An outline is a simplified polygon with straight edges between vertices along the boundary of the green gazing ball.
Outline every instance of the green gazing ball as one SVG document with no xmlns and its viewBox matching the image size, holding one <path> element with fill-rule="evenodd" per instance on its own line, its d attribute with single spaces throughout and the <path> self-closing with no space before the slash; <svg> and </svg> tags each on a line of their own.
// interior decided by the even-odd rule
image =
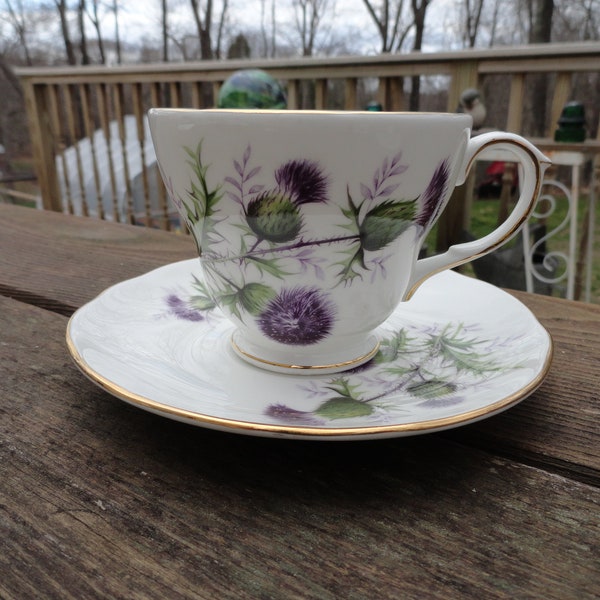
<svg viewBox="0 0 600 600">
<path fill-rule="evenodd" d="M 235 72 L 222 85 L 219 92 L 217 104 L 217 108 L 232 108 L 285 109 L 287 105 L 284 90 L 276 80 L 266 72 L 259 69 L 248 69 Z"/>
</svg>

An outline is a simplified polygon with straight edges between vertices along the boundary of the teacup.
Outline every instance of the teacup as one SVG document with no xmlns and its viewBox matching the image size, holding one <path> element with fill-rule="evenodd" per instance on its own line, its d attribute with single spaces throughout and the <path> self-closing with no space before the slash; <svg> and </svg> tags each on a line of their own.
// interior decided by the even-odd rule
<svg viewBox="0 0 600 600">
<path fill-rule="evenodd" d="M 514 134 L 495 132 L 471 138 L 471 117 L 465 114 L 152 109 L 148 116 L 160 170 L 170 197 L 196 240 L 207 295 L 236 325 L 231 342 L 237 355 L 255 365 L 282 373 L 331 373 L 359 366 L 376 355 L 379 343 L 376 330 L 427 277 L 486 254 L 509 240 L 532 212 L 548 161 L 531 143 Z M 484 238 L 453 246 L 441 255 L 417 259 L 424 239 L 444 209 L 455 186 L 463 183 L 476 155 L 490 146 L 509 151 L 522 163 L 521 194 L 513 211 L 504 223 Z"/>
</svg>

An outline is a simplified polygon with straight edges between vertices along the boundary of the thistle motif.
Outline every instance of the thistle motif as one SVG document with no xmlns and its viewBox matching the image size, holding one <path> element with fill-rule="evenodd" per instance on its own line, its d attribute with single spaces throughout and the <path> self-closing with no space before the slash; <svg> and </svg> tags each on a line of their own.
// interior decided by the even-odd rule
<svg viewBox="0 0 600 600">
<path fill-rule="evenodd" d="M 300 345 L 307 345 L 316 343 L 326 338 L 329 334 L 333 325 L 335 312 L 333 304 L 318 289 L 297 288 L 293 289 L 284 289 L 277 297 L 270 301 L 258 317 L 257 322 L 262 332 L 268 337 L 283 344 Z"/>
<path fill-rule="evenodd" d="M 443 160 L 437 167 L 426 189 L 422 195 L 419 201 L 420 208 L 415 220 L 420 227 L 425 228 L 436 219 L 443 206 L 441 200 L 445 197 L 450 174 L 449 160 Z"/>
<path fill-rule="evenodd" d="M 313 380 L 311 388 L 306 390 L 307 394 L 321 398 L 313 410 L 299 410 L 287 406 L 282 402 L 270 405 L 264 413 L 274 419 L 286 421 L 292 420 L 313 425 L 323 425 L 334 420 L 371 417 L 376 413 L 385 414 L 389 408 L 388 399 L 402 392 L 407 403 L 416 404 L 422 408 L 439 409 L 464 402 L 462 392 L 476 381 L 486 380 L 512 369 L 520 368 L 518 364 L 505 364 L 489 356 L 493 348 L 488 340 L 474 337 L 462 323 L 449 323 L 432 327 L 426 331 L 402 329 L 392 332 L 382 340 L 380 350 L 374 358 L 364 365 L 340 375 L 325 379 Z M 502 346 L 503 340 L 497 340 L 498 346 Z"/>
<path fill-rule="evenodd" d="M 327 179 L 322 173 L 318 164 L 312 161 L 294 160 L 286 163 L 276 170 L 274 177 L 278 188 L 262 192 L 254 197 L 250 202 L 246 210 L 246 221 L 259 240 L 266 240 L 273 243 L 279 243 L 290 242 L 298 237 L 302 229 L 303 224 L 300 206 L 307 203 L 323 203 L 327 201 Z"/>
<path fill-rule="evenodd" d="M 267 337 L 285 344 L 306 345 L 317 343 L 330 335 L 337 316 L 337 310 L 326 292 L 304 287 L 285 289 L 263 281 L 267 274 L 274 282 L 294 273 L 294 264 L 299 274 L 312 267 L 322 280 L 326 279 L 317 249 L 322 246 L 336 246 L 340 259 L 332 265 L 337 269 L 333 285 L 351 285 L 354 279 L 369 273 L 371 279 L 386 276 L 385 262 L 394 251 L 385 256 L 381 251 L 390 246 L 411 227 L 416 227 L 421 238 L 440 210 L 447 191 L 450 170 L 448 159 L 439 164 L 423 194 L 416 198 L 404 198 L 399 192 L 401 175 L 410 167 L 402 162 L 402 152 L 384 159 L 369 183 L 360 183 L 357 193 L 347 186 L 347 207 L 341 208 L 340 234 L 317 239 L 305 239 L 303 211 L 307 205 L 328 203 L 329 179 L 318 162 L 301 158 L 287 161 L 274 170 L 270 186 L 256 181 L 265 175 L 261 166 L 252 166 L 252 152 L 249 144 L 240 160 L 233 160 L 233 173 L 216 186 L 208 184 L 208 167 L 202 159 L 202 140 L 195 149 L 185 149 L 195 177 L 191 184 L 186 198 L 175 198 L 196 237 L 205 270 L 210 277 L 214 298 L 206 300 L 216 303 L 240 319 L 252 318 Z M 241 245 L 238 253 L 220 254 L 220 204 L 225 196 L 240 206 Z M 235 271 L 225 268 L 235 261 L 239 266 Z M 258 274 L 260 281 L 253 280 Z"/>
</svg>

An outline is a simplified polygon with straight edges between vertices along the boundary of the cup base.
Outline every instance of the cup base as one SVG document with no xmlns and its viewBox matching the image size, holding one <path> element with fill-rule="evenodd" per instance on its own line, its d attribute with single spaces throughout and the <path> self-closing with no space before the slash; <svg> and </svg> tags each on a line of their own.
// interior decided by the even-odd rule
<svg viewBox="0 0 600 600">
<path fill-rule="evenodd" d="M 236 330 L 231 337 L 231 344 L 234 351 L 239 357 L 250 364 L 273 372 L 296 375 L 332 374 L 352 369 L 360 366 L 372 359 L 379 350 L 380 342 L 374 335 L 369 336 L 350 350 L 346 348 L 343 352 L 317 352 L 310 354 L 305 352 L 298 354 L 290 353 L 286 356 L 259 350 L 254 344 L 248 343 L 240 332 Z"/>
</svg>

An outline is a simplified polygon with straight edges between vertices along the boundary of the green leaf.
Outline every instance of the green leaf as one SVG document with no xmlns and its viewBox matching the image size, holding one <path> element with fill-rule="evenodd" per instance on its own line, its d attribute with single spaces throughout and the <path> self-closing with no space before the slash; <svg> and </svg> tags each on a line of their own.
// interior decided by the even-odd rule
<svg viewBox="0 0 600 600">
<path fill-rule="evenodd" d="M 364 260 L 364 252 L 361 246 L 360 246 L 355 250 L 351 248 L 342 252 L 350 255 L 348 259 L 336 262 L 335 265 L 340 265 L 342 268 L 338 275 L 341 284 L 350 282 L 357 277 L 362 277 L 361 273 L 356 268 L 359 267 L 363 270 L 367 270 Z"/>
<path fill-rule="evenodd" d="M 456 384 L 446 381 L 437 379 L 433 379 L 415 383 L 408 386 L 406 389 L 410 394 L 419 398 L 430 399 L 439 398 L 454 393 L 457 388 Z"/>
<path fill-rule="evenodd" d="M 331 398 L 319 406 L 314 412 L 320 416 L 331 420 L 353 418 L 367 416 L 373 413 L 373 407 L 366 403 L 344 396 Z"/>
<path fill-rule="evenodd" d="M 198 310 L 206 311 L 216 309 L 216 303 L 210 297 L 202 295 L 194 295 L 190 297 L 189 301 L 192 307 Z"/>
<path fill-rule="evenodd" d="M 403 200 L 397 201 L 389 200 L 380 204 L 368 212 L 360 225 L 361 244 L 364 249 L 370 251 L 381 250 L 400 236 L 412 223 L 416 214 L 416 202 Z"/>
<path fill-rule="evenodd" d="M 248 283 L 237 292 L 239 304 L 248 312 L 253 315 L 258 315 L 264 308 L 267 303 L 277 296 L 276 292 L 268 286 L 260 283 Z"/>
<path fill-rule="evenodd" d="M 482 374 L 501 370 L 501 366 L 484 354 L 477 352 L 477 345 L 487 344 L 487 340 L 478 340 L 474 338 L 467 337 L 464 333 L 462 324 L 454 325 L 448 324 L 440 334 L 431 336 L 427 343 L 430 348 L 432 355 L 441 357 L 445 361 L 451 364 L 458 372 L 469 371 L 475 374 Z M 453 326 L 455 331 L 450 331 Z"/>
<path fill-rule="evenodd" d="M 190 187 L 187 191 L 188 198 L 188 202 L 182 200 L 184 204 L 187 220 L 193 225 L 201 221 L 202 229 L 201 240 L 196 240 L 203 245 L 209 234 L 214 233 L 214 221 L 209 218 L 215 214 L 215 207 L 222 198 L 221 185 L 217 185 L 214 189 L 210 189 L 206 178 L 209 166 L 202 163 L 202 149 L 203 139 L 198 144 L 195 150 L 187 147 L 182 148 L 188 157 L 187 164 L 191 167 L 197 181 L 190 181 Z"/>
<path fill-rule="evenodd" d="M 359 229 L 359 217 L 360 209 L 362 205 L 355 205 L 353 201 L 348 187 L 347 190 L 347 197 L 349 208 L 347 209 L 341 209 L 344 216 L 352 222 L 346 225 L 341 225 L 342 228 L 348 229 L 354 232 L 358 233 Z"/>
<path fill-rule="evenodd" d="M 287 275 L 291 273 L 285 271 L 278 266 L 278 259 L 266 259 L 266 258 L 248 255 L 243 258 L 247 261 L 251 262 L 258 268 L 261 274 L 265 272 L 270 274 L 280 279 Z"/>
<path fill-rule="evenodd" d="M 342 396 L 350 398 L 355 400 L 358 398 L 359 394 L 358 395 L 359 385 L 351 385 L 347 377 L 339 377 L 330 381 L 326 387 L 339 394 Z"/>
<path fill-rule="evenodd" d="M 408 342 L 415 338 L 409 338 L 405 329 L 400 329 L 389 337 L 382 340 L 378 351 L 373 360 L 378 364 L 389 363 L 393 362 L 402 354 L 408 351 Z"/>
</svg>

